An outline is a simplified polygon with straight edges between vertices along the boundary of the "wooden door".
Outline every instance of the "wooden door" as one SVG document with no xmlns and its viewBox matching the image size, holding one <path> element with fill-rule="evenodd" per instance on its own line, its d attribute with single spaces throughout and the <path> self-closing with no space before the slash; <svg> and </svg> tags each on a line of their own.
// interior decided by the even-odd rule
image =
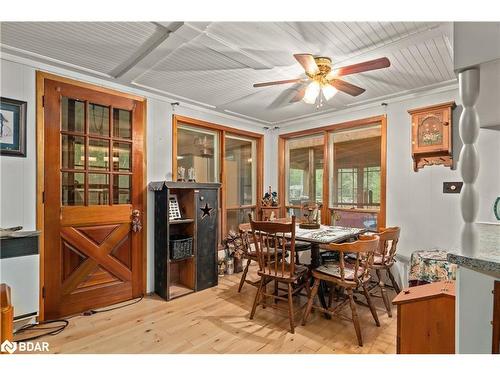
<svg viewBox="0 0 500 375">
<path fill-rule="evenodd" d="M 145 189 L 143 177 L 143 152 L 144 102 L 67 83 L 45 79 L 44 86 L 44 302 L 45 319 L 51 319 L 68 315 L 138 297 L 143 293 L 143 235 L 139 224 L 142 220 Z"/>
</svg>

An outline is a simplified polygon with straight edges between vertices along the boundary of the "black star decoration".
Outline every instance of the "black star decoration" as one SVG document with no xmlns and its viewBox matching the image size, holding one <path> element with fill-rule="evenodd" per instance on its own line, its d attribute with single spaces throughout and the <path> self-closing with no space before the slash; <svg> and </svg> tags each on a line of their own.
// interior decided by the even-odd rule
<svg viewBox="0 0 500 375">
<path fill-rule="evenodd" d="M 208 203 L 206 203 L 204 208 L 201 208 L 202 212 L 203 212 L 202 219 L 203 219 L 207 216 L 211 216 L 211 212 L 213 209 L 213 208 L 208 206 Z"/>
</svg>

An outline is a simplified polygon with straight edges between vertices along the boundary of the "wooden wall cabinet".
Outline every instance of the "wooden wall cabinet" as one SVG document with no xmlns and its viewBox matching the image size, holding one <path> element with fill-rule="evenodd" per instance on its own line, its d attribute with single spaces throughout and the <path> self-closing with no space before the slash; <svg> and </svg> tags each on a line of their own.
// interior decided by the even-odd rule
<svg viewBox="0 0 500 375">
<path fill-rule="evenodd" d="M 453 281 L 443 281 L 405 289 L 394 298 L 393 304 L 397 305 L 397 354 L 455 354 L 455 285 Z"/>
<path fill-rule="evenodd" d="M 408 112 L 411 116 L 412 128 L 412 155 L 415 172 L 427 165 L 444 165 L 453 169 L 452 144 L 452 112 L 455 107 L 454 101 L 442 104 L 426 107 L 409 110 Z"/>
<path fill-rule="evenodd" d="M 154 267 L 155 293 L 167 300 L 175 298 L 211 287 L 216 286 L 218 281 L 217 264 L 217 247 L 219 231 L 219 204 L 218 200 L 220 184 L 216 183 L 198 183 L 161 181 L 149 183 L 150 189 L 155 191 L 155 213 L 154 244 L 155 248 Z M 170 235 L 190 235 L 193 239 L 193 250 L 191 256 L 176 260 L 171 259 L 171 250 L 169 241 Z M 171 195 L 176 195 L 181 213 L 182 219 L 178 220 L 169 220 L 169 205 L 168 200 Z"/>
<path fill-rule="evenodd" d="M 492 335 L 492 354 L 500 354 L 500 281 L 495 281 L 494 286 L 493 294 L 494 298 L 493 308 Z"/>
</svg>

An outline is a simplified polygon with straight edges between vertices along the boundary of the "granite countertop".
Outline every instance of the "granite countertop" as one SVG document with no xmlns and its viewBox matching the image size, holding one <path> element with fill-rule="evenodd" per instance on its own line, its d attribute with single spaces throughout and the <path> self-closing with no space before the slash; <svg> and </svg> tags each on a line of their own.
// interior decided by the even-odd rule
<svg viewBox="0 0 500 375">
<path fill-rule="evenodd" d="M 480 238 L 478 254 L 463 254 L 449 253 L 447 257 L 449 262 L 478 271 L 491 273 L 500 274 L 500 224 L 495 224 L 477 223 L 476 225 L 478 229 Z"/>
</svg>

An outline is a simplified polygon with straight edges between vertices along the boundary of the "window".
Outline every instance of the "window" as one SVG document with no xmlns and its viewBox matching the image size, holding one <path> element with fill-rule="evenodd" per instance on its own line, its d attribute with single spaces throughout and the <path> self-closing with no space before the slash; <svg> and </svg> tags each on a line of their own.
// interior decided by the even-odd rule
<svg viewBox="0 0 500 375">
<path fill-rule="evenodd" d="M 227 187 L 225 195 L 226 199 L 226 224 L 227 230 L 233 230 L 237 231 L 239 223 L 248 222 L 248 214 L 254 211 L 256 207 L 256 175 L 257 143 L 255 139 L 248 138 L 230 135 L 226 135 L 225 138 L 225 183 Z"/>
<path fill-rule="evenodd" d="M 238 225 L 248 221 L 248 213 L 257 213 L 258 199 L 262 190 L 262 182 L 259 176 L 258 167 L 262 162 L 258 151 L 262 141 L 262 136 L 258 134 L 232 129 L 222 126 L 180 116 L 174 116 L 174 148 L 173 173 L 175 178 L 178 167 L 183 167 L 185 171 L 185 179 L 188 180 L 188 168 L 194 168 L 197 182 L 221 182 L 221 194 L 220 198 L 222 237 L 230 230 L 238 230 Z"/>
<path fill-rule="evenodd" d="M 386 118 L 381 116 L 313 129 L 308 134 L 302 131 L 296 135 L 292 134 L 281 135 L 280 151 L 285 164 L 285 172 L 280 179 L 280 195 L 285 197 L 285 209 L 288 214 L 297 213 L 296 209 L 306 201 L 323 202 L 322 220 L 327 224 L 363 227 L 374 229 L 385 224 L 385 156 Z M 327 139 L 328 158 L 324 160 L 324 143 Z M 323 188 L 327 189 L 324 195 Z"/>
<path fill-rule="evenodd" d="M 378 123 L 369 126 L 330 132 L 330 168 L 333 179 L 330 188 L 330 207 L 358 208 L 363 209 L 376 208 L 380 207 L 380 196 L 381 180 L 380 176 L 381 158 L 381 127 Z"/>
<path fill-rule="evenodd" d="M 304 203 L 314 201 L 319 202 L 323 202 L 323 170 L 324 140 L 323 135 L 290 139 L 286 143 L 286 153 L 285 157 L 287 182 L 286 199 L 286 205 L 287 209 L 299 208 Z"/>
<path fill-rule="evenodd" d="M 333 205 L 340 205 L 347 204 L 352 205 L 356 201 L 357 191 L 357 168 L 338 168 L 337 171 L 337 190 L 336 201 Z"/>
<path fill-rule="evenodd" d="M 196 182 L 204 183 L 219 182 L 219 143 L 218 132 L 201 128 L 197 128 L 182 124 L 177 127 L 177 167 L 184 167 L 185 176 L 185 180 L 188 181 L 188 169 L 194 168 Z M 177 170 L 172 173 L 177 175 Z"/>
</svg>

